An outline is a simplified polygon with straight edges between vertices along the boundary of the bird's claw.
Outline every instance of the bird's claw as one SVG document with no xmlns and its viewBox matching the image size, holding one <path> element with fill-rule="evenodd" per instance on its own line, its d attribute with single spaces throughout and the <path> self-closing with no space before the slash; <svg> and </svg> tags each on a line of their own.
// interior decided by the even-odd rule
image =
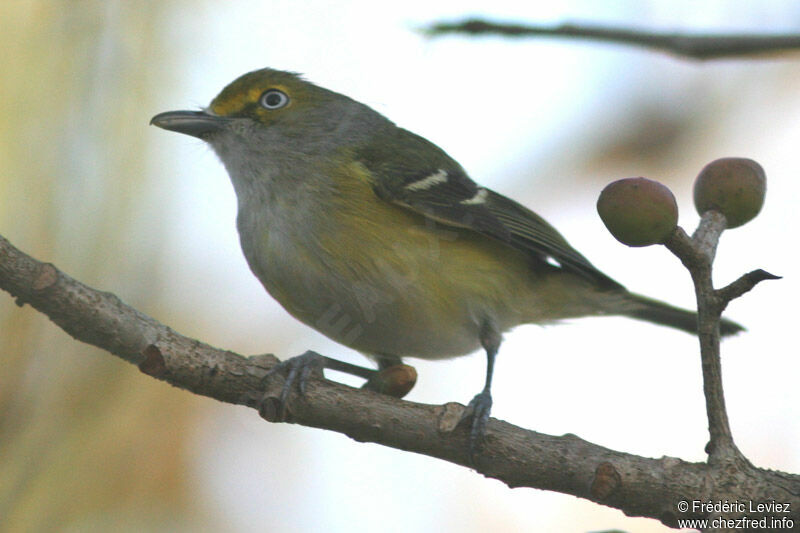
<svg viewBox="0 0 800 533">
<path fill-rule="evenodd" d="M 490 392 L 484 391 L 475 396 L 466 407 L 461 417 L 462 422 L 467 419 L 471 419 L 471 424 L 469 438 L 469 454 L 471 462 L 475 464 L 477 453 L 483 443 L 483 441 L 493 402 Z"/>
<path fill-rule="evenodd" d="M 323 356 L 312 351 L 308 351 L 303 354 L 291 358 L 276 364 L 265 374 L 261 381 L 263 385 L 272 376 L 277 373 L 284 374 L 285 380 L 278 401 L 278 420 L 286 420 L 288 397 L 296 381 L 301 395 L 305 395 L 309 378 L 315 373 L 320 379 L 323 375 L 322 371 L 325 365 Z M 264 403 L 269 396 L 265 393 L 260 403 Z"/>
</svg>

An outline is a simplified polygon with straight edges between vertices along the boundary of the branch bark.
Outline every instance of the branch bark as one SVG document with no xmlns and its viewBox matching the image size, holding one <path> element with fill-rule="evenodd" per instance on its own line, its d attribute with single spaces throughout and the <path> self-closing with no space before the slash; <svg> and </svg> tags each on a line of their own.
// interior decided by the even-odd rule
<svg viewBox="0 0 800 533">
<path fill-rule="evenodd" d="M 712 463 L 692 463 L 669 457 L 653 459 L 608 449 L 571 435 L 552 436 L 526 430 L 493 418 L 488 423 L 486 441 L 475 470 L 482 474 L 502 481 L 511 487 L 530 487 L 570 494 L 621 510 L 627 515 L 655 518 L 675 528 L 679 518 L 706 518 L 710 512 L 693 510 L 693 503 L 723 500 L 788 503 L 793 521 L 800 524 L 800 476 L 757 468 L 743 458 L 734 468 L 722 468 Z M 78 282 L 51 265 L 29 257 L 0 236 L 0 286 L 16 298 L 18 305 L 30 304 L 76 339 L 99 347 L 137 366 L 144 373 L 189 391 L 229 403 L 257 408 L 278 400 L 284 379 L 278 374 L 262 379 L 278 361 L 272 354 L 248 357 L 213 347 L 180 334 L 127 305 L 111 293 L 98 291 Z M 289 420 L 294 423 L 341 432 L 360 442 L 372 442 L 468 466 L 468 429 L 458 425 L 464 406 L 453 403 L 437 406 L 405 401 L 321 379 L 312 379 L 305 395 L 292 394 L 289 399 Z M 770 517 L 769 511 L 747 513 L 751 518 Z M 683 510 L 680 502 L 689 502 L 688 512 Z"/>
<path fill-rule="evenodd" d="M 730 301 L 750 290 L 760 281 L 780 278 L 760 269 L 746 274 L 721 290 L 715 290 L 712 281 L 712 267 L 720 236 L 727 226 L 726 217 L 720 213 L 712 210 L 703 214 L 699 226 L 691 238 L 678 226 L 664 245 L 679 258 L 691 275 L 695 289 L 698 308 L 698 335 L 700 343 L 701 362 L 710 438 L 706 451 L 709 455 L 709 463 L 720 464 L 746 461 L 734 442 L 725 405 L 722 378 L 719 325 L 722 313 Z"/>
<path fill-rule="evenodd" d="M 690 273 L 694 284 L 698 309 L 698 334 L 700 345 L 703 380 L 709 426 L 710 440 L 706 450 L 710 456 L 708 461 L 742 459 L 744 458 L 734 444 L 725 405 L 721 373 L 719 321 L 724 307 L 714 291 L 711 276 L 712 266 L 719 238 L 726 227 L 726 218 L 719 213 L 711 211 L 704 214 L 698 227 L 690 240 L 680 227 L 673 234 L 672 238 L 664 244 L 679 257 Z"/>
<path fill-rule="evenodd" d="M 699 60 L 715 59 L 800 50 L 800 35 L 794 34 L 694 34 L 641 31 L 624 28 L 571 24 L 567 23 L 555 25 L 515 24 L 500 23 L 476 19 L 469 19 L 458 22 L 442 22 L 433 24 L 422 30 L 429 36 L 438 36 L 449 34 L 488 35 L 500 35 L 508 37 L 564 37 L 586 39 L 648 48 L 678 56 Z"/>
</svg>

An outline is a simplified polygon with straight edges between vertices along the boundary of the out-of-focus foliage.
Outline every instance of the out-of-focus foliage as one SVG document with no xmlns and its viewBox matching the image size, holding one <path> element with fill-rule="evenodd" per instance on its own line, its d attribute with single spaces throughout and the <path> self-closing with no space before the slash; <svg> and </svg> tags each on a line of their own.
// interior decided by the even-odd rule
<svg viewBox="0 0 800 533">
<path fill-rule="evenodd" d="M 159 4 L 96 1 L 66 2 L 43 0 L 0 3 L 0 48 L 3 52 L 0 92 L 0 233 L 40 259 L 58 258 L 59 266 L 76 278 L 99 287 L 113 287 L 139 305 L 158 306 L 157 260 L 160 251 L 159 234 L 141 236 L 138 220 L 152 214 L 142 211 L 152 190 L 144 172 L 148 154 L 143 135 L 146 123 L 144 80 L 159 73 L 160 45 L 152 28 L 159 15 Z M 133 367 L 74 341 L 30 307 L 19 308 L 7 297 L 0 299 L 0 529 L 6 531 L 47 531 L 91 528 L 140 530 L 190 525 L 184 449 L 193 398 L 138 374 Z M 141 253 L 132 262 L 131 251 Z"/>
</svg>

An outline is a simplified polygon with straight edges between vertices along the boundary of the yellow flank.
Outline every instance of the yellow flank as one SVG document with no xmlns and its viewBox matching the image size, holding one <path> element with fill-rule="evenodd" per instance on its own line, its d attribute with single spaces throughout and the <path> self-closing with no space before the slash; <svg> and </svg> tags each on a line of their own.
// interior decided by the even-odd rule
<svg viewBox="0 0 800 533">
<path fill-rule="evenodd" d="M 367 353 L 383 342 L 392 330 L 405 330 L 402 324 L 417 324 L 416 331 L 428 330 L 423 339 L 387 343 L 408 346 L 396 355 L 451 356 L 477 348 L 478 329 L 484 320 L 498 321 L 498 328 L 507 329 L 533 318 L 531 293 L 536 277 L 530 267 L 530 259 L 523 253 L 479 233 L 437 223 L 408 209 L 376 198 L 371 185 L 372 176 L 360 163 L 350 163 L 338 167 L 332 174 L 336 189 L 324 214 L 327 221 L 317 232 L 320 255 L 330 272 L 348 281 L 362 299 L 358 304 L 368 312 L 362 318 L 366 325 L 381 331 L 382 340 L 366 333 L 348 344 Z M 428 353 L 414 354 L 414 347 Z M 458 342 L 453 337 L 463 336 L 464 341 Z"/>
<path fill-rule="evenodd" d="M 338 342 L 367 354 L 436 359 L 462 355 L 478 349 L 481 330 L 488 322 L 501 332 L 525 323 L 543 323 L 597 312 L 598 299 L 606 298 L 584 279 L 552 269 L 532 269 L 532 256 L 475 231 L 436 222 L 408 208 L 378 198 L 373 191 L 373 176 L 364 166 L 341 152 L 325 167 L 318 168 L 326 178 L 304 177 L 301 186 L 306 207 L 317 196 L 325 196 L 325 204 L 316 209 L 289 204 L 281 206 L 281 216 L 272 218 L 257 238 L 243 248 L 265 288 L 295 317 Z"/>
</svg>

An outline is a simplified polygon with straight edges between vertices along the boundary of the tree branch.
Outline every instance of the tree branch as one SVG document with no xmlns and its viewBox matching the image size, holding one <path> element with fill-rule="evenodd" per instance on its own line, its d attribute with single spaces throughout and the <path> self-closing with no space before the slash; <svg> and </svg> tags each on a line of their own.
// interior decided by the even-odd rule
<svg viewBox="0 0 800 533">
<path fill-rule="evenodd" d="M 725 405 L 721 374 L 720 343 L 719 323 L 722 311 L 722 307 L 712 285 L 711 269 L 719 238 L 726 226 L 725 216 L 710 210 L 704 214 L 699 225 L 692 238 L 688 239 L 682 230 L 674 232 L 672 238 L 664 244 L 677 255 L 690 272 L 694 284 L 698 309 L 698 335 L 700 343 L 703 381 L 709 427 L 710 441 L 706 448 L 711 460 L 722 457 L 742 457 L 733 441 Z"/>
<path fill-rule="evenodd" d="M 458 22 L 442 22 L 433 24 L 422 30 L 430 36 L 439 36 L 452 33 L 474 35 L 500 35 L 510 37 L 565 37 L 587 39 L 650 48 L 677 56 L 700 60 L 714 59 L 791 51 L 800 49 L 800 34 L 764 34 L 760 35 L 746 34 L 696 34 L 653 32 L 619 28 L 572 24 L 568 23 L 556 25 L 510 24 L 492 22 L 478 19 L 469 19 Z"/>
<path fill-rule="evenodd" d="M 716 291 L 717 297 L 721 300 L 721 304 L 725 306 L 734 299 L 739 297 L 753 289 L 758 283 L 768 280 L 775 280 L 782 279 L 781 276 L 777 276 L 762 269 L 758 269 L 743 275 L 735 281 L 723 288 Z"/>
<path fill-rule="evenodd" d="M 677 256 L 689 271 L 694 284 L 698 309 L 698 334 L 700 343 L 702 371 L 710 438 L 706 449 L 711 462 L 747 461 L 735 445 L 731 432 L 723 392 L 720 350 L 720 321 L 722 312 L 732 298 L 739 296 L 753 288 L 759 281 L 779 278 L 762 270 L 753 271 L 719 291 L 714 289 L 712 281 L 712 267 L 719 239 L 727 224 L 725 216 L 713 210 L 704 213 L 696 231 L 690 239 L 679 226 L 664 245 Z"/>
<path fill-rule="evenodd" d="M 570 494 L 622 510 L 628 515 L 651 517 L 675 528 L 678 518 L 703 518 L 708 512 L 679 511 L 679 502 L 730 499 L 789 503 L 796 521 L 800 502 L 800 476 L 756 468 L 744 461 L 735 468 L 721 469 L 712 464 L 686 462 L 675 458 L 652 459 L 607 449 L 569 434 L 557 437 L 526 430 L 492 418 L 488 424 L 484 452 L 479 456 L 476 471 L 515 487 L 532 487 Z M 100 347 L 138 366 L 142 372 L 189 391 L 229 403 L 254 407 L 265 405 L 265 416 L 269 418 L 269 406 L 280 396 L 283 380 L 277 373 L 262 383 L 262 378 L 278 360 L 272 355 L 246 357 L 213 347 L 180 334 L 121 302 L 114 294 L 97 291 L 67 276 L 50 264 L 40 262 L 24 254 L 0 236 L 0 286 L 16 298 L 19 305 L 30 304 L 78 340 Z M 453 403 L 437 406 L 414 403 L 320 379 L 311 379 L 306 395 L 293 394 L 289 400 L 289 420 L 295 423 L 340 432 L 360 442 L 372 442 L 425 455 L 468 466 L 468 429 L 458 425 L 464 406 Z"/>
</svg>

